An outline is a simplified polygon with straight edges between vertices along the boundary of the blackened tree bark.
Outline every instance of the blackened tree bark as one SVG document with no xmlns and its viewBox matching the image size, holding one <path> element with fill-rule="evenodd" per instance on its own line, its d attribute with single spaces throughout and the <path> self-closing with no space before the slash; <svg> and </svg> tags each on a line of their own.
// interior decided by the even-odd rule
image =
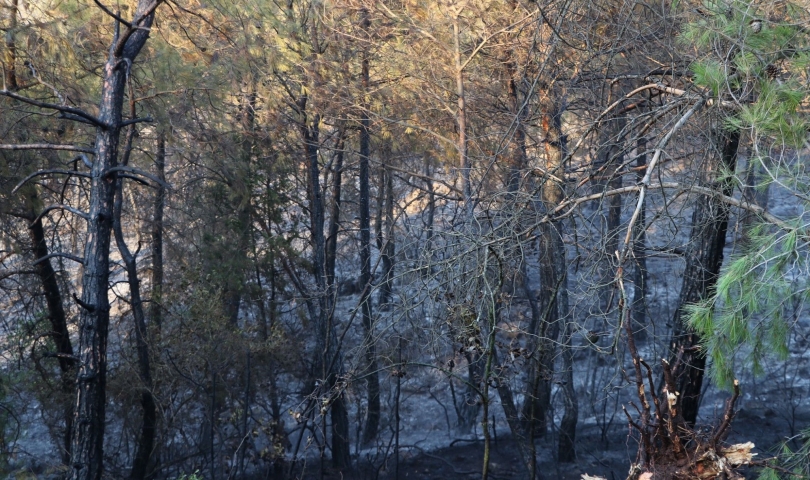
<svg viewBox="0 0 810 480">
<path fill-rule="evenodd" d="M 698 414 L 701 390 L 706 366 L 706 358 L 700 350 L 700 338 L 686 323 L 686 307 L 707 298 L 715 287 L 722 263 L 730 210 L 728 205 L 710 196 L 700 196 L 696 201 L 692 218 L 692 227 L 685 257 L 686 261 L 678 307 L 675 313 L 671 346 L 672 359 L 670 364 L 674 366 L 678 390 L 682 403 L 681 414 L 688 425 L 694 425 Z M 722 171 L 735 171 L 740 137 L 739 131 L 720 130 L 717 134 L 717 155 L 711 155 L 704 168 L 702 183 L 725 197 L 733 194 L 733 180 L 722 175 Z"/>
<path fill-rule="evenodd" d="M 81 298 L 78 302 L 81 307 L 79 322 L 79 368 L 76 381 L 77 393 L 73 434 L 70 478 L 74 480 L 101 480 L 103 468 L 103 443 L 105 428 L 106 397 L 107 349 L 110 308 L 108 299 L 110 238 L 114 215 L 113 208 L 116 185 L 116 172 L 110 170 L 117 166 L 123 102 L 126 84 L 132 64 L 147 40 L 160 0 L 139 0 L 133 19 L 120 33 L 118 26 L 106 62 L 102 70 L 102 90 L 98 116 L 96 120 L 95 160 L 91 170 L 91 181 Z"/>
<path fill-rule="evenodd" d="M 367 109 L 364 105 L 361 114 L 360 125 L 359 168 L 360 264 L 360 277 L 362 321 L 364 332 L 364 349 L 366 368 L 363 373 L 366 381 L 367 391 L 367 416 L 362 440 L 363 444 L 369 444 L 376 438 L 379 429 L 380 413 L 380 391 L 373 323 L 371 294 L 372 282 L 371 272 L 370 203 L 370 171 L 369 167 L 370 145 L 370 121 Z M 369 61 L 367 48 L 364 48 L 362 54 L 361 77 L 361 87 L 364 94 L 368 93 L 369 83 Z M 361 29 L 367 35 L 371 23 L 367 9 L 362 9 L 361 14 Z"/>
<path fill-rule="evenodd" d="M 427 214 L 425 229 L 426 233 L 425 244 L 425 248 L 426 256 L 425 260 L 427 264 L 422 272 L 424 276 L 432 273 L 433 264 L 433 243 L 436 206 L 436 194 L 434 184 L 431 178 L 432 173 L 431 164 L 431 155 L 425 152 L 424 161 L 425 188 L 428 193 Z"/>
<path fill-rule="evenodd" d="M 344 138 L 345 130 L 341 130 L 335 148 L 333 160 L 332 177 L 332 202 L 325 247 L 326 250 L 325 255 L 327 283 L 330 297 L 334 297 L 335 293 L 335 275 L 337 251 L 337 243 L 340 226 L 342 179 L 345 143 Z"/>
<path fill-rule="evenodd" d="M 68 465 L 71 455 L 71 442 L 73 426 L 73 404 L 68 400 L 75 392 L 75 384 L 76 360 L 67 325 L 67 317 L 64 307 L 64 300 L 60 286 L 49 256 L 49 250 L 43 226 L 42 217 L 36 206 L 40 204 L 37 188 L 30 186 L 22 190 L 26 194 L 27 212 L 20 216 L 29 223 L 28 232 L 34 256 L 34 265 L 36 274 L 42 286 L 47 308 L 49 322 L 51 326 L 51 337 L 54 343 L 60 372 L 60 392 L 64 398 L 63 412 L 65 427 L 60 448 L 60 456 L 63 463 Z M 15 36 L 18 23 L 19 0 L 12 0 L 8 7 L 10 20 L 8 29 L 5 34 L 5 47 L 3 68 L 4 72 L 4 88 L 15 92 L 19 87 L 16 71 L 17 54 Z"/>
<path fill-rule="evenodd" d="M 510 207 L 517 209 L 517 193 L 520 189 L 520 181 L 522 173 L 527 166 L 525 119 L 526 113 L 521 101 L 521 94 L 518 87 L 518 74 L 511 50 L 504 63 L 507 93 L 511 119 L 514 123 L 514 134 L 509 143 L 509 151 L 507 159 L 506 185 Z M 517 444 L 530 479 L 536 478 L 536 453 L 534 441 L 521 423 L 521 417 L 515 402 L 512 390 L 508 382 L 498 381 L 496 389 L 512 436 Z M 521 258 L 517 281 L 524 292 L 531 308 L 532 324 L 539 324 L 541 313 L 529 285 L 525 259 Z M 496 347 L 493 345 L 490 353 L 494 364 L 498 364 Z M 497 324 L 501 309 L 499 304 L 495 311 L 495 319 Z"/>
<path fill-rule="evenodd" d="M 619 233 L 622 199 L 621 194 L 601 198 L 599 205 L 605 209 L 599 214 L 603 249 L 597 265 L 598 279 L 599 312 L 603 321 L 608 317 L 616 302 L 617 298 L 614 280 L 615 272 L 615 254 L 619 247 Z M 619 189 L 622 185 L 622 175 L 618 171 L 624 160 L 624 138 L 621 134 L 625 124 L 625 113 L 613 111 L 601 124 L 598 137 L 597 154 L 592 166 L 593 187 L 596 192 Z M 606 104 L 610 104 L 622 95 L 621 82 L 612 82 L 605 97 Z"/>
<path fill-rule="evenodd" d="M 142 480 L 147 477 L 149 463 L 153 449 L 156 430 L 157 410 L 153 392 L 148 334 L 137 268 L 137 252 L 133 254 L 126 243 L 121 220 L 123 201 L 123 178 L 118 178 L 113 211 L 113 232 L 119 252 L 124 263 L 130 294 L 130 304 L 133 316 L 136 349 L 138 362 L 138 373 L 140 381 L 140 400 L 142 411 L 142 421 L 130 474 L 130 480 Z M 121 165 L 128 165 L 132 149 L 132 144 L 135 133 L 135 125 L 128 125 L 124 150 L 121 160 Z M 130 116 L 135 117 L 135 99 L 130 95 Z"/>
<path fill-rule="evenodd" d="M 393 209 L 393 177 L 392 172 L 388 169 L 384 169 L 384 185 L 381 186 L 384 193 L 383 210 L 385 237 L 380 250 L 382 269 L 382 278 L 379 289 L 380 290 L 378 302 L 382 309 L 388 309 L 393 296 L 393 286 L 395 262 L 394 214 Z"/>
<path fill-rule="evenodd" d="M 45 297 L 49 320 L 52 331 L 51 336 L 55 344 L 60 373 L 60 391 L 67 399 L 75 393 L 75 375 L 76 361 L 67 325 L 67 317 L 64 309 L 63 298 L 56 274 L 52 266 L 41 217 L 32 213 L 28 221 L 33 221 L 29 226 L 28 231 L 32 243 L 35 259 L 35 269 L 42 286 Z M 62 447 L 60 451 L 63 463 L 67 463 L 70 457 L 71 439 L 73 424 L 73 404 L 69 402 L 64 405 L 65 429 Z"/>
<path fill-rule="evenodd" d="M 16 69 L 16 46 L 15 37 L 18 21 L 19 0 L 12 0 L 10 5 L 8 6 L 10 19 L 8 28 L 5 33 L 5 47 L 3 67 L 4 73 L 4 88 L 14 92 L 19 88 L 17 80 Z"/>
<path fill-rule="evenodd" d="M 116 194 L 115 206 L 114 233 L 117 245 L 122 257 L 127 275 L 130 294 L 130 301 L 134 322 L 135 339 L 138 362 L 138 373 L 140 381 L 140 399 L 142 411 L 142 422 L 137 442 L 136 451 L 129 479 L 140 480 L 146 478 L 148 466 L 154 443 L 156 423 L 157 418 L 155 401 L 152 392 L 152 384 L 148 337 L 144 310 L 140 290 L 140 282 L 137 271 L 136 258 L 126 244 L 121 224 L 122 196 L 122 191 L 120 187 Z"/>
<path fill-rule="evenodd" d="M 557 340 L 560 334 L 562 320 L 568 312 L 568 305 L 565 250 L 559 223 L 545 223 L 540 228 L 539 269 L 541 286 L 538 307 L 541 313 L 540 318 L 530 324 L 529 331 L 539 339 L 531 348 L 536 353 L 530 363 L 529 382 L 527 397 L 522 414 L 526 431 L 529 436 L 543 435 L 547 430 L 546 417 L 550 403 L 553 367 Z M 548 174 L 544 181 L 541 197 L 543 208 L 547 210 L 555 208 L 564 198 L 564 186 L 554 179 L 564 177 L 564 161 L 566 149 L 566 138 L 561 129 L 561 111 L 558 97 L 550 92 L 541 97 L 542 117 L 541 127 L 545 136 L 546 170 Z M 564 432 L 571 439 L 575 438 L 575 432 Z M 576 420 L 569 420 L 567 425 L 576 424 Z M 566 393 L 575 395 L 575 391 Z"/>
<path fill-rule="evenodd" d="M 637 220 L 634 226 L 633 241 L 633 256 L 635 264 L 633 281 L 634 285 L 634 293 L 631 313 L 637 339 L 646 336 L 644 327 L 646 322 L 646 302 L 647 280 L 646 251 L 646 206 L 642 203 Z M 645 137 L 640 137 L 637 142 L 636 177 L 638 183 L 644 178 L 647 162 L 646 152 L 647 144 Z"/>
<path fill-rule="evenodd" d="M 326 394 L 330 396 L 330 414 L 332 421 L 332 461 L 336 468 L 346 468 L 350 466 L 350 453 L 348 415 L 342 390 L 338 384 L 339 377 L 342 373 L 343 364 L 334 329 L 331 300 L 327 294 L 326 261 L 326 245 L 324 232 L 325 212 L 322 190 L 320 184 L 319 150 L 320 146 L 319 115 L 307 115 L 308 96 L 304 95 L 298 98 L 296 106 L 300 119 L 299 127 L 303 141 L 304 153 L 307 164 L 307 189 L 309 204 L 312 257 L 312 270 L 318 292 L 318 308 L 315 317 L 317 333 L 315 370 L 320 374 Z"/>
<path fill-rule="evenodd" d="M 151 283 L 152 289 L 148 312 L 150 321 L 159 329 L 162 324 L 162 293 L 164 272 L 163 249 L 164 214 L 166 200 L 166 188 L 159 183 L 156 187 L 153 216 L 151 228 L 150 241 L 152 257 Z M 164 130 L 160 130 L 158 134 L 155 166 L 158 178 L 165 183 L 166 134 Z"/>
<path fill-rule="evenodd" d="M 562 329 L 563 380 L 561 387 L 564 399 L 564 412 L 560 424 L 558 448 L 558 462 L 573 462 L 576 458 L 575 448 L 576 428 L 578 420 L 578 398 L 574 387 L 572 339 L 574 324 L 569 318 L 567 267 L 566 255 L 562 235 L 562 223 L 554 224 L 549 245 L 551 249 L 545 259 L 553 264 L 540 267 L 554 273 L 555 290 L 545 290 L 556 296 L 556 309 L 554 323 L 548 340 L 555 341 L 558 330 Z M 546 140 L 546 168 L 549 173 L 560 179 L 564 178 L 565 172 L 563 163 L 567 153 L 567 141 L 562 129 L 563 100 L 558 92 L 548 92 L 548 97 L 543 102 L 545 111 L 542 122 Z M 550 178 L 545 183 L 542 194 L 544 204 L 546 209 L 554 208 L 562 202 L 565 196 L 564 185 Z M 553 356 L 546 368 L 553 369 Z M 548 410 L 548 403 L 541 410 Z M 547 350 L 551 351 L 552 347 L 547 344 Z"/>
</svg>

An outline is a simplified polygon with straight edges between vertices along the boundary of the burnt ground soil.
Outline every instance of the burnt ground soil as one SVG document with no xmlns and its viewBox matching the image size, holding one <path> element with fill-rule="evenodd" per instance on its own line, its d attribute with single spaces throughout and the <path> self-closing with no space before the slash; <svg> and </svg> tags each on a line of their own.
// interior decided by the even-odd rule
<svg viewBox="0 0 810 480">
<path fill-rule="evenodd" d="M 364 464 L 352 473 L 339 473 L 326 468 L 322 475 L 317 465 L 311 464 L 299 478 L 312 479 L 371 479 L 470 480 L 480 478 L 484 448 L 483 441 L 456 440 L 446 447 L 427 451 L 411 446 L 401 446 L 398 477 L 395 457 L 391 455 L 374 465 Z M 585 426 L 579 429 L 577 441 L 577 462 L 569 464 L 560 464 L 554 461 L 552 448 L 556 441 L 552 433 L 536 441 L 538 456 L 538 479 L 579 480 L 584 473 L 612 480 L 624 480 L 637 452 L 637 444 L 626 424 L 616 424 L 607 432 L 606 439 L 602 439 L 601 430 L 594 426 Z M 783 442 L 791 437 L 791 430 L 810 426 L 810 405 L 805 405 L 789 415 L 782 415 L 769 408 L 739 409 L 726 443 L 732 444 L 751 441 L 755 444 L 756 460 L 760 461 L 772 457 Z M 523 467 L 515 444 L 510 437 L 497 432 L 492 441 L 489 479 L 525 479 Z M 749 479 L 757 478 L 759 469 L 754 466 L 741 471 Z M 798 448 L 800 440 L 797 436 L 789 445 L 794 449 Z"/>
</svg>

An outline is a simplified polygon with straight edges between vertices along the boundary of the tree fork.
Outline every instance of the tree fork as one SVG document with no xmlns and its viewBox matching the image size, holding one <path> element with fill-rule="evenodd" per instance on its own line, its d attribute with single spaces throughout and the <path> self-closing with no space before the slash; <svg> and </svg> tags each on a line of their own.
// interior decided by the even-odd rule
<svg viewBox="0 0 810 480">
<path fill-rule="evenodd" d="M 95 306 L 92 310 L 84 308 L 79 315 L 79 341 L 80 361 L 76 385 L 76 395 L 70 479 L 75 480 L 101 480 L 103 471 L 103 451 L 106 405 L 107 342 L 110 311 L 108 296 L 109 280 L 109 255 L 112 226 L 114 214 L 113 207 L 117 182 L 105 178 L 108 169 L 117 166 L 123 102 L 129 69 L 125 67 L 132 64 L 147 40 L 155 11 L 161 0 L 139 0 L 131 26 L 120 36 L 118 25 L 102 74 L 103 78 L 99 114 L 96 124 L 95 159 L 91 173 L 88 228 L 85 249 L 81 304 Z"/>
</svg>

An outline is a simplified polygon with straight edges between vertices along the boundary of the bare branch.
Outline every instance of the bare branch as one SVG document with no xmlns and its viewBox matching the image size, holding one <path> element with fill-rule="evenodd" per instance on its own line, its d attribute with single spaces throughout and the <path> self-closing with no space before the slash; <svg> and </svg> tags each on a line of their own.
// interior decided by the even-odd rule
<svg viewBox="0 0 810 480">
<path fill-rule="evenodd" d="M 119 173 L 119 177 L 129 179 L 134 181 L 144 186 L 151 187 L 155 188 L 154 187 L 146 181 L 143 179 L 134 175 L 132 175 L 124 173 Z"/>
<path fill-rule="evenodd" d="M 91 154 L 95 154 L 94 150 L 90 148 L 71 145 L 50 144 L 46 143 L 41 143 L 39 144 L 21 144 L 17 145 L 11 144 L 0 144 L 0 150 L 10 150 L 14 151 L 25 150 L 47 150 L 70 151 L 76 151 Z"/>
<path fill-rule="evenodd" d="M 619 264 L 623 265 L 630 251 L 630 241 L 635 224 L 643 207 L 647 189 L 654 170 L 665 148 L 674 134 L 683 127 L 692 116 L 696 112 L 706 103 L 705 99 L 702 99 L 697 102 L 681 117 L 665 136 L 661 139 L 656 147 L 654 155 L 643 178 L 640 183 L 641 187 L 638 197 L 637 204 L 627 228 L 627 232 L 624 239 L 625 243 L 622 253 L 619 259 Z"/>
<path fill-rule="evenodd" d="M 97 126 L 96 124 L 83 118 L 80 116 L 67 113 L 60 113 L 57 118 L 60 119 L 70 120 L 75 122 L 93 126 Z"/>
<path fill-rule="evenodd" d="M 84 265 L 85 262 L 83 258 L 67 253 L 58 252 L 56 253 L 52 253 L 38 259 L 33 262 L 33 265 L 36 265 L 40 263 L 55 257 L 60 257 L 68 259 Z"/>
<path fill-rule="evenodd" d="M 3 280 L 12 276 L 18 275 L 31 274 L 35 274 L 39 273 L 35 270 L 11 270 L 13 271 L 8 271 L 0 272 L 0 280 Z"/>
<path fill-rule="evenodd" d="M 89 312 L 95 312 L 96 308 L 95 306 L 82 301 L 74 292 L 72 296 L 76 303 Z"/>
<path fill-rule="evenodd" d="M 89 220 L 89 215 L 86 213 L 80 210 L 70 206 L 62 204 L 53 204 L 55 205 L 50 205 L 44 209 L 35 219 L 31 221 L 31 225 L 32 225 L 45 216 L 45 215 L 54 210 L 64 210 L 72 213 L 86 220 Z"/>
<path fill-rule="evenodd" d="M 29 98 L 4 89 L 0 93 L 0 94 L 19 101 L 25 103 L 41 108 L 54 110 L 64 113 L 63 118 L 89 123 L 96 126 L 105 129 L 109 127 L 99 119 L 80 109 L 40 101 Z"/>
<path fill-rule="evenodd" d="M 82 154 L 79 154 L 78 156 L 71 160 L 72 162 L 78 159 L 81 159 L 85 166 L 86 166 L 91 169 L 93 168 L 93 163 L 88 159 L 86 155 Z"/>
<path fill-rule="evenodd" d="M 131 174 L 138 175 L 145 177 L 151 180 L 157 184 L 169 190 L 172 189 L 171 185 L 157 177 L 144 171 L 128 166 L 124 166 L 120 165 L 118 166 L 112 167 L 105 172 L 104 175 L 105 177 L 115 172 L 127 172 Z"/>
<path fill-rule="evenodd" d="M 118 15 L 110 10 L 109 8 L 104 5 L 98 0 L 94 0 L 95 3 L 107 14 L 119 22 L 125 25 L 129 28 L 132 28 L 132 23 L 128 22 Z"/>
<path fill-rule="evenodd" d="M 442 180 L 422 174 L 417 173 L 385 164 L 385 167 L 397 172 L 424 180 L 431 181 L 437 183 L 446 187 L 450 190 L 462 196 L 462 191 L 450 184 Z M 384 163 L 378 160 L 370 159 L 371 162 L 380 165 L 384 165 Z"/>
<path fill-rule="evenodd" d="M 144 123 L 142 122 L 149 123 L 154 122 L 154 119 L 150 116 L 146 116 L 148 117 L 137 118 L 124 121 L 121 122 L 119 126 L 122 127 L 138 123 Z"/>
<path fill-rule="evenodd" d="M 61 174 L 71 176 L 78 176 L 86 178 L 91 178 L 91 175 L 89 173 L 74 171 L 76 170 L 54 169 L 48 169 L 44 170 L 40 170 L 29 175 L 17 184 L 11 192 L 13 194 L 17 192 L 23 185 L 32 179 L 38 176 L 46 175 L 51 174 Z"/>
</svg>

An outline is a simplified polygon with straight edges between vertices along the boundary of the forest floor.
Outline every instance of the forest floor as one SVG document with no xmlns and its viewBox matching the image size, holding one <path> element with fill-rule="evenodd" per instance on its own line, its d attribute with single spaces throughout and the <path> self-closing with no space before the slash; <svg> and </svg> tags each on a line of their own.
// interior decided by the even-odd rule
<svg viewBox="0 0 810 480">
<path fill-rule="evenodd" d="M 424 451 L 413 447 L 402 449 L 398 474 L 395 460 L 392 455 L 382 465 L 372 466 L 368 464 L 353 474 L 331 472 L 327 469 L 322 477 L 317 467 L 311 466 L 304 479 L 369 479 L 392 480 L 396 479 L 445 480 L 471 480 L 480 478 L 484 448 L 483 441 L 456 441 L 453 445 L 431 451 Z M 555 462 L 550 447 L 551 435 L 537 441 L 539 479 L 580 480 L 583 473 L 613 480 L 625 480 L 630 465 L 635 459 L 637 448 L 636 440 L 628 436 L 629 431 L 626 425 L 619 424 L 612 427 L 607 434 L 607 442 L 603 441 L 600 429 L 594 426 L 586 426 L 579 429 L 577 443 L 578 460 L 574 464 L 560 464 Z M 755 444 L 756 460 L 769 459 L 788 437 L 784 435 L 797 425 L 802 429 L 810 424 L 810 409 L 806 406 L 802 411 L 791 412 L 792 419 L 780 414 L 769 408 L 754 410 L 744 408 L 739 410 L 730 435 L 727 441 L 732 444 L 751 441 Z M 489 478 L 494 480 L 526 478 L 515 443 L 507 436 L 501 435 L 492 440 Z M 759 469 L 752 467 L 744 471 L 747 479 L 755 479 Z M 791 448 L 798 448 L 797 438 Z"/>
</svg>

